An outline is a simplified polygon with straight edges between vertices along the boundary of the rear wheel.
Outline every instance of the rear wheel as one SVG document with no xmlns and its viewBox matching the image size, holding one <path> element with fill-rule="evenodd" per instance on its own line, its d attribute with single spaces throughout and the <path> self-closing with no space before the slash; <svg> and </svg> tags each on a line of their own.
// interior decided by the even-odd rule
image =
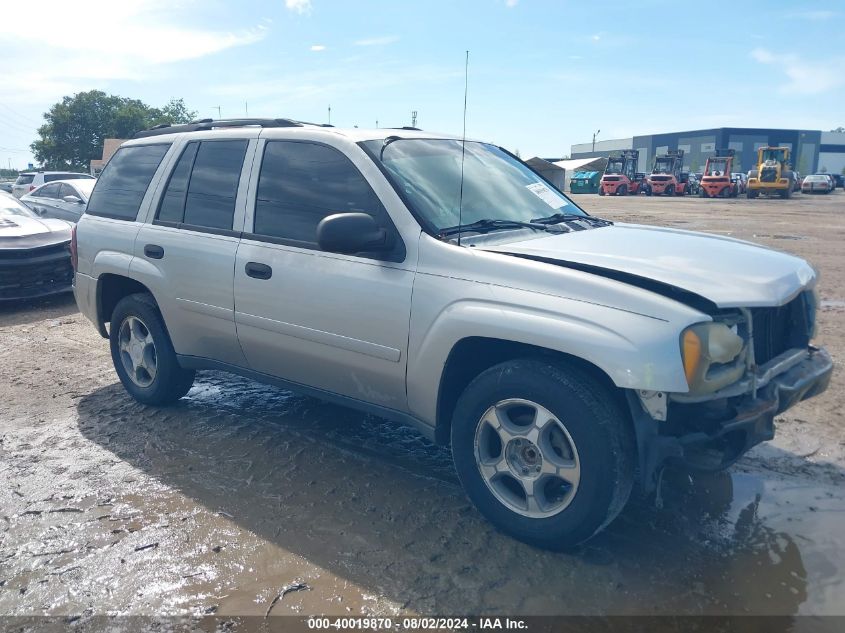
<svg viewBox="0 0 845 633">
<path fill-rule="evenodd" d="M 623 184 L 618 187 L 617 191 L 617 195 L 622 196 L 624 196 L 628 194 L 627 186 Z"/>
<path fill-rule="evenodd" d="M 174 402 L 186 394 L 194 383 L 195 371 L 183 369 L 178 363 L 177 358 L 157 305 L 149 294 L 140 293 L 127 296 L 118 302 L 111 316 L 110 337 L 111 354 L 116 371 L 124 387 L 133 398 L 145 404 L 158 405 Z"/>
<path fill-rule="evenodd" d="M 753 199 L 757 197 L 758 196 L 758 192 L 754 189 L 748 188 L 746 191 L 746 197 L 749 199 Z"/>
<path fill-rule="evenodd" d="M 454 413 L 451 432 L 453 457 L 457 473 L 468 495 L 481 513 L 499 529 L 522 541 L 547 549 L 565 549 L 588 539 L 614 519 L 629 498 L 634 476 L 635 444 L 630 421 L 611 393 L 590 377 L 568 366 L 529 359 L 504 362 L 481 373 L 461 395 Z"/>
<path fill-rule="evenodd" d="M 665 195 L 670 196 L 674 196 L 675 194 L 675 189 L 674 185 L 668 185 L 665 189 L 664 191 Z"/>
<path fill-rule="evenodd" d="M 599 187 L 598 193 L 600 196 L 604 196 L 605 195 L 605 191 L 603 187 Z"/>
</svg>

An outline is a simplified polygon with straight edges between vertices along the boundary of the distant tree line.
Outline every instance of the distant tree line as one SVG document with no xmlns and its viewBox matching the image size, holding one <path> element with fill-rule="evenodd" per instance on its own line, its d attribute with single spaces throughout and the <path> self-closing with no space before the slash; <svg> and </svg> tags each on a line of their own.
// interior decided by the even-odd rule
<svg viewBox="0 0 845 633">
<path fill-rule="evenodd" d="M 31 145 L 32 152 L 38 162 L 46 169 L 66 169 L 87 171 L 90 161 L 101 156 L 105 138 L 129 138 L 138 131 L 164 123 L 178 124 L 188 122 L 196 118 L 196 112 L 189 110 L 182 99 L 171 99 L 167 104 L 160 108 L 150 106 L 139 100 L 107 94 L 97 89 L 64 97 L 44 114 L 45 124 L 38 129 L 39 138 Z"/>
</svg>

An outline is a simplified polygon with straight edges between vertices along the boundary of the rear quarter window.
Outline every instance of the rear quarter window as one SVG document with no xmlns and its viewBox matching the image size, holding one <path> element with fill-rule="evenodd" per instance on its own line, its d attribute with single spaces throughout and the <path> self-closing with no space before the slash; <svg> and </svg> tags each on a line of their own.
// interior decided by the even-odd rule
<svg viewBox="0 0 845 633">
<path fill-rule="evenodd" d="M 113 156 L 104 169 L 90 198 L 86 212 L 91 215 L 127 220 L 136 220 L 140 206 L 151 180 L 170 145 L 166 144 L 141 145 L 120 148 Z"/>
<path fill-rule="evenodd" d="M 34 179 L 34 174 L 20 174 L 15 182 L 16 185 L 24 185 L 31 184 Z"/>
<path fill-rule="evenodd" d="M 76 173 L 61 173 L 59 174 L 53 174 L 45 175 L 45 182 L 51 182 L 57 180 L 86 179 L 90 178 L 92 177 L 86 174 Z"/>
</svg>

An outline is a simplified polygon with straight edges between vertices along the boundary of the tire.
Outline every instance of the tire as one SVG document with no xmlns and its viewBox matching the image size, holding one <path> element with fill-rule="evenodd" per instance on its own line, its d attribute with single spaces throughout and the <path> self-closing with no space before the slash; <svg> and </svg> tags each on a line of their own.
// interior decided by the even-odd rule
<svg viewBox="0 0 845 633">
<path fill-rule="evenodd" d="M 757 191 L 750 188 L 746 190 L 746 195 L 747 199 L 753 199 L 757 197 L 758 193 Z"/>
<path fill-rule="evenodd" d="M 646 186 L 644 189 L 645 193 L 647 196 L 651 196 L 653 195 L 653 191 L 651 187 L 652 186 Z"/>
<path fill-rule="evenodd" d="M 724 187 L 720 192 L 720 193 L 719 197 L 724 198 L 726 198 L 731 197 L 732 193 L 731 187 Z"/>
<path fill-rule="evenodd" d="M 617 189 L 617 195 L 620 196 L 626 196 L 628 192 L 627 187 L 626 185 L 622 184 Z"/>
<path fill-rule="evenodd" d="M 451 433 L 453 459 L 458 476 L 468 496 L 482 514 L 500 530 L 519 540 L 541 548 L 559 550 L 570 548 L 588 539 L 609 524 L 620 512 L 629 498 L 634 478 L 636 448 L 631 422 L 613 394 L 589 376 L 569 366 L 530 359 L 522 359 L 499 364 L 485 371 L 473 380 L 458 400 L 453 417 Z M 539 432 L 522 423 L 532 419 L 547 421 Z M 534 503 L 530 503 L 527 488 L 535 492 Z M 526 440 L 535 433 L 536 443 Z"/>
<path fill-rule="evenodd" d="M 708 196 L 706 191 L 704 188 L 700 188 L 699 190 L 699 194 L 698 194 L 700 198 L 707 198 Z"/>
<path fill-rule="evenodd" d="M 668 185 L 664 190 L 664 194 L 667 196 L 674 196 L 675 194 L 675 189 L 674 185 Z"/>
<path fill-rule="evenodd" d="M 598 193 L 600 196 L 604 196 L 605 194 L 604 188 L 603 187 L 599 187 Z"/>
<path fill-rule="evenodd" d="M 161 405 L 175 402 L 189 391 L 194 381 L 196 371 L 183 369 L 179 364 L 160 312 L 153 298 L 144 292 L 127 296 L 118 302 L 111 316 L 110 335 L 111 354 L 115 369 L 126 391 L 139 402 L 150 405 Z"/>
</svg>

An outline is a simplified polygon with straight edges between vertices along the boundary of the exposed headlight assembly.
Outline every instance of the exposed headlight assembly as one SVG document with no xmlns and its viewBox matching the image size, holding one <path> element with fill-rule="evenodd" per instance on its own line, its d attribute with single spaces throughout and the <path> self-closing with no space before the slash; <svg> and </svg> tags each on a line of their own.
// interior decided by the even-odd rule
<svg viewBox="0 0 845 633">
<path fill-rule="evenodd" d="M 724 323 L 710 322 L 693 325 L 683 331 L 680 342 L 685 374 L 691 394 L 705 394 L 717 391 L 739 380 L 745 371 L 745 342 L 735 329 Z"/>
</svg>

